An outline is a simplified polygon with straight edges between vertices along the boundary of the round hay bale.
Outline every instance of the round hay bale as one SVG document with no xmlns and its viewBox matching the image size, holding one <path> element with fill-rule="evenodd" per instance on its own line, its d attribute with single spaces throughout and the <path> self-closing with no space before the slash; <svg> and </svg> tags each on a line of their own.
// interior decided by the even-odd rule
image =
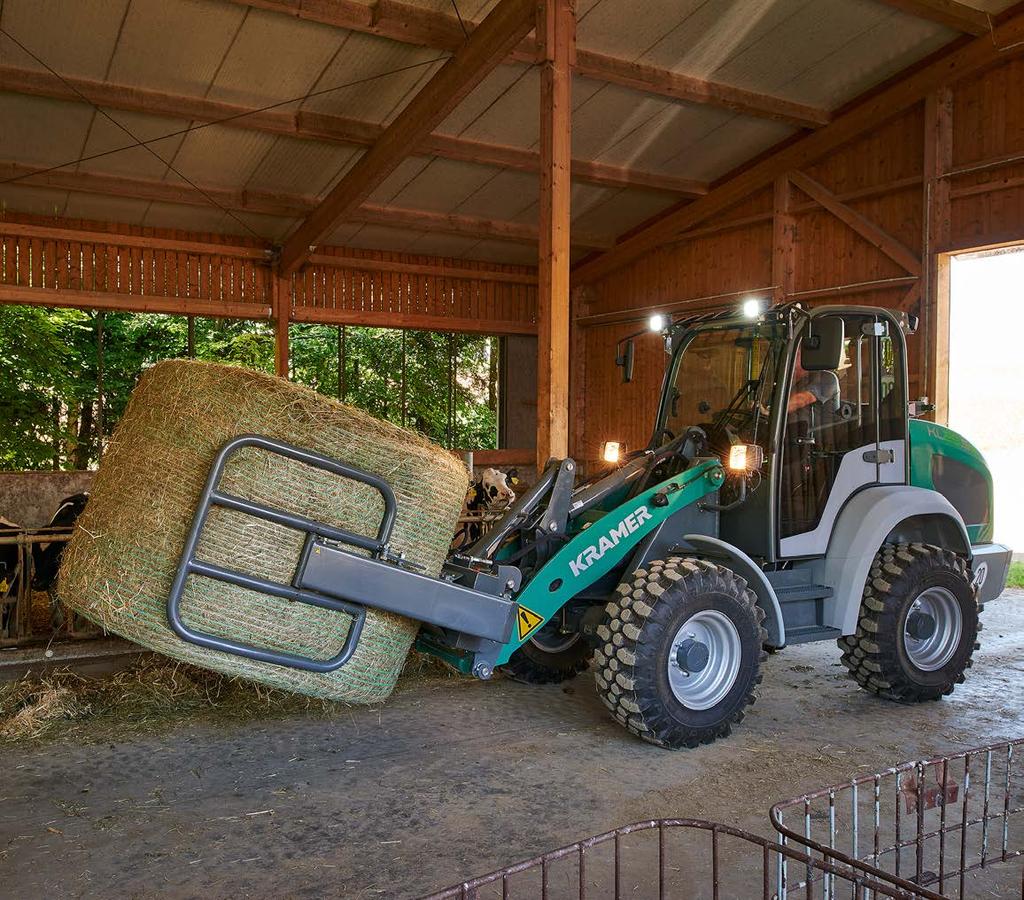
<svg viewBox="0 0 1024 900">
<path fill-rule="evenodd" d="M 380 476 L 392 486 L 399 504 L 390 545 L 436 576 L 443 564 L 467 488 L 466 469 L 454 456 L 419 436 L 285 380 L 231 366 L 176 360 L 159 363 L 144 374 L 106 448 L 88 504 L 65 551 L 59 581 L 60 599 L 105 629 L 177 659 L 308 695 L 355 703 L 373 703 L 389 696 L 419 626 L 415 622 L 381 611 L 369 610 L 356 654 L 334 673 L 320 674 L 260 662 L 186 643 L 169 629 L 165 604 L 198 500 L 216 452 L 232 437 L 253 432 L 318 452 Z M 343 613 L 278 599 L 217 581 L 191 576 L 180 604 L 183 620 L 193 628 L 246 643 L 324 660 L 338 654 L 352 621 Z M 384 510 L 380 495 L 368 486 L 253 448 L 244 448 L 229 461 L 220 485 L 226 491 L 368 536 L 375 536 Z M 292 580 L 303 543 L 300 533 L 214 506 L 199 545 L 198 558 L 288 584 Z"/>
</svg>

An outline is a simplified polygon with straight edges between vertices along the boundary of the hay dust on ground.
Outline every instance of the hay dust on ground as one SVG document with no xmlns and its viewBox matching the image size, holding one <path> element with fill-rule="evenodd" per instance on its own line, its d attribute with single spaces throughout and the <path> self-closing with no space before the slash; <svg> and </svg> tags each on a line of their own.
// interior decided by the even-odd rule
<svg viewBox="0 0 1024 900">
<path fill-rule="evenodd" d="M 72 739 L 82 742 L 117 740 L 187 724 L 210 724 L 272 719 L 297 715 L 323 719 L 349 708 L 347 704 L 312 698 L 264 686 L 164 658 L 147 656 L 131 667 L 107 676 L 87 677 L 66 669 L 0 684 L 0 745 L 54 739 Z M 459 674 L 438 659 L 414 652 L 410 653 L 398 685 L 398 691 L 413 682 L 457 683 Z"/>
</svg>

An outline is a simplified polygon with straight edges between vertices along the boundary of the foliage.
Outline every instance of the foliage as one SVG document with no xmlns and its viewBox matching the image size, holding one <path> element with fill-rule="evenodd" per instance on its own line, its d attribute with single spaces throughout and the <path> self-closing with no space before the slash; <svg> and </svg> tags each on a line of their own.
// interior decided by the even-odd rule
<svg viewBox="0 0 1024 900">
<path fill-rule="evenodd" d="M 1024 588 L 1024 561 L 1020 561 L 1011 563 L 1008 579 L 1008 586 L 1016 588 Z"/>
<path fill-rule="evenodd" d="M 85 468 L 98 462 L 100 427 L 107 436 L 122 413 L 140 373 L 159 360 L 189 355 L 189 326 L 185 317 L 150 314 L 104 313 L 0 305 L 0 463 L 0 469 Z M 344 351 L 343 399 L 381 418 L 418 430 L 436 441 L 451 447 L 484 448 L 496 446 L 496 339 L 477 335 L 454 335 L 356 327 L 341 329 L 333 326 L 301 325 L 291 327 L 292 378 L 328 395 L 339 397 L 339 349 Z M 196 358 L 231 363 L 272 373 L 274 366 L 274 335 L 270 323 L 200 318 L 193 319 L 193 350 Z M 102 331 L 103 409 L 99 403 L 100 370 L 98 348 Z M 456 363 L 454 381 L 450 376 L 453 355 Z"/>
</svg>

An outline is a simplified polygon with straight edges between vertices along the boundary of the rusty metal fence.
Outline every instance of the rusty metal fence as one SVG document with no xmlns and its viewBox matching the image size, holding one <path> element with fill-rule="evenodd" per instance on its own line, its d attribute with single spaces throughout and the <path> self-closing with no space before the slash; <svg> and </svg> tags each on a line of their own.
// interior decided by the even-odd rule
<svg viewBox="0 0 1024 900">
<path fill-rule="evenodd" d="M 647 898 L 691 900 L 723 900 L 730 898 L 773 900 L 824 900 L 841 887 L 856 900 L 879 898 L 925 898 L 927 893 L 875 879 L 866 873 L 732 827 L 697 819 L 659 819 L 634 823 L 560 848 L 431 894 L 426 900 L 482 900 L 538 897 L 542 900 L 595 900 L 599 898 Z"/>
<path fill-rule="evenodd" d="M 33 546 L 68 542 L 72 531 L 71 527 L 44 527 L 31 529 L 22 529 L 0 532 L 0 552 L 13 547 L 13 553 L 9 552 L 10 562 L 0 574 L 0 647 L 16 647 L 48 639 L 53 636 L 56 626 L 52 616 L 46 615 L 45 625 L 33 616 L 33 595 L 40 592 L 33 587 L 35 576 Z M 70 614 L 61 618 L 59 626 L 63 635 L 74 638 L 96 636 L 97 630 L 83 618 Z"/>
<path fill-rule="evenodd" d="M 931 900 L 1024 896 L 1024 777 L 1024 738 L 918 762 L 911 762 L 775 804 L 770 818 L 783 844 L 799 846 L 821 860 L 919 894 Z M 825 898 L 850 896 L 840 891 L 830 872 L 825 877 Z"/>
</svg>

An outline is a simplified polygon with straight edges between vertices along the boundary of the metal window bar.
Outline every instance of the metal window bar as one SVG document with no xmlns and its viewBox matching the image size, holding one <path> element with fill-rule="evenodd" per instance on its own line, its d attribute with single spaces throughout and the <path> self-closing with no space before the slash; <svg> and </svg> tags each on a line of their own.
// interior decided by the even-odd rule
<svg viewBox="0 0 1024 900">
<path fill-rule="evenodd" d="M 826 891 L 838 885 L 849 886 L 854 900 L 873 898 L 899 898 L 915 900 L 927 896 L 912 885 L 909 890 L 874 878 L 853 868 L 818 859 L 802 851 L 732 827 L 703 820 L 674 818 L 636 822 L 568 845 L 438 891 L 423 900 L 479 900 L 500 888 L 502 898 L 536 897 L 546 900 L 572 896 L 585 900 L 592 896 L 630 898 L 683 896 L 668 883 L 667 871 L 674 858 L 667 845 L 668 833 L 679 833 L 683 842 L 679 850 L 702 852 L 700 834 L 710 835 L 706 854 L 697 858 L 697 871 L 686 870 L 687 896 L 708 896 L 715 898 L 738 896 L 771 900 L 784 896 L 780 883 L 772 884 L 773 854 L 806 867 L 813 877 L 793 887 L 809 900 L 827 897 Z M 658 883 L 624 885 L 622 879 L 632 860 Z M 591 858 L 604 847 L 614 855 L 607 881 L 601 883 L 599 867 L 590 865 Z M 643 852 L 649 848 L 640 838 L 647 833 L 658 858 L 656 868 Z M 728 862 L 722 859 L 724 841 L 729 841 Z M 555 871 L 564 876 L 555 885 Z M 564 873 L 556 867 L 560 864 L 568 867 Z M 833 887 L 826 889 L 826 876 Z"/>
<path fill-rule="evenodd" d="M 1005 893 L 1008 878 L 1016 886 L 1018 882 L 1024 900 L 1024 779 L 1019 761 L 1022 739 L 972 749 L 928 760 L 908 762 L 871 775 L 859 776 L 848 783 L 821 789 L 778 804 L 771 809 L 771 820 L 783 843 L 798 843 L 826 861 L 850 867 L 908 890 L 912 888 L 931 900 L 966 900 L 972 888 L 980 893 L 992 881 Z M 792 828 L 790 814 L 799 810 L 803 818 L 802 834 Z M 1015 860 L 1022 860 L 1020 876 L 1003 864 Z M 862 815 L 861 803 L 871 807 L 869 815 Z M 993 835 L 998 834 L 998 851 L 992 845 Z M 848 810 L 848 814 L 838 818 L 838 810 Z"/>
</svg>

